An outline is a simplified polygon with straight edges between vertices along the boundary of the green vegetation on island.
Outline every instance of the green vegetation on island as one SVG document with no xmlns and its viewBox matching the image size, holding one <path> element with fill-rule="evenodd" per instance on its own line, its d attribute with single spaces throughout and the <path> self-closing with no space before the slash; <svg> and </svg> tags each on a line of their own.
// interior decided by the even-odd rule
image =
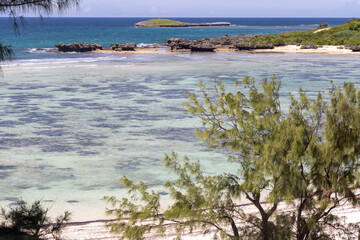
<svg viewBox="0 0 360 240">
<path fill-rule="evenodd" d="M 177 21 L 176 21 L 168 19 L 163 19 L 157 18 L 159 19 L 152 19 L 142 22 L 142 24 L 147 25 L 181 25 L 188 24 L 183 22 Z"/>
<path fill-rule="evenodd" d="M 230 26 L 230 22 L 224 22 L 204 23 L 188 23 L 167 19 L 163 19 L 157 18 L 159 19 L 150 19 L 146 21 L 140 22 L 135 24 L 135 27 L 145 28 L 164 27 L 195 27 L 199 26 L 203 27 L 220 26 Z"/>
<path fill-rule="evenodd" d="M 265 42 L 273 43 L 274 46 L 280 46 L 294 44 L 299 44 L 304 45 L 308 44 L 325 45 L 360 45 L 360 19 L 355 18 L 350 20 L 346 24 L 330 27 L 332 28 L 327 28 L 327 23 L 320 24 L 318 28 L 308 31 L 297 31 L 279 34 L 270 34 L 263 36 L 250 38 L 249 42 L 254 44 L 267 43 Z"/>
</svg>

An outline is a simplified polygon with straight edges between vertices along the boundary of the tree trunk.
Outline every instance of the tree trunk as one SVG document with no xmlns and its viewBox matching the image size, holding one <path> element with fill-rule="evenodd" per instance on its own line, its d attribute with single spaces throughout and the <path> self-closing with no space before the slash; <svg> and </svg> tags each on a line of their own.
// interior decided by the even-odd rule
<svg viewBox="0 0 360 240">
<path fill-rule="evenodd" d="M 298 228 L 296 236 L 297 240 L 305 240 L 307 237 L 309 233 L 309 231 L 306 223 L 305 220 L 302 219 L 300 222 L 300 224 L 298 224 Z"/>
<path fill-rule="evenodd" d="M 308 229 L 306 221 L 304 220 L 302 216 L 305 205 L 307 202 L 307 194 L 305 193 L 306 194 L 301 194 L 301 199 L 300 204 L 297 211 L 297 218 L 296 223 L 297 227 L 296 238 L 298 240 L 305 240 L 307 237 L 309 233 L 309 229 Z"/>
<path fill-rule="evenodd" d="M 269 228 L 269 221 L 268 221 L 271 216 L 277 208 L 277 204 L 274 203 L 273 207 L 267 212 L 265 211 L 261 205 L 260 200 L 260 194 L 253 194 L 253 198 L 251 198 L 248 194 L 247 197 L 258 209 L 261 215 L 262 220 L 261 227 L 262 239 L 265 240 L 271 240 L 272 238 L 272 234 Z"/>
<path fill-rule="evenodd" d="M 262 214 L 262 230 L 261 228 L 262 235 L 262 239 L 265 240 L 270 240 L 271 238 L 270 230 L 269 228 L 269 224 L 268 219 L 270 218 L 266 215 L 268 214 L 264 214 L 263 216 Z"/>
</svg>

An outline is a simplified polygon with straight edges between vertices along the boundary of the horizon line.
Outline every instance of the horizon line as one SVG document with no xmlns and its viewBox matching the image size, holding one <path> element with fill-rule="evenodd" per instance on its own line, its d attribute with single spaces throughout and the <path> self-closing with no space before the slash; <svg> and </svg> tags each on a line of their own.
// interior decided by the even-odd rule
<svg viewBox="0 0 360 240">
<path fill-rule="evenodd" d="M 42 16 L 42 18 L 294 18 L 292 19 L 301 18 L 356 18 L 354 17 L 312 17 L 306 16 L 308 17 L 278 17 L 274 16 L 264 17 L 253 17 L 255 16 L 249 17 L 229 17 L 215 16 L 209 17 L 211 16 L 198 16 L 194 17 L 188 16 L 181 16 L 173 17 L 167 16 L 163 17 L 153 16 L 130 16 L 132 17 L 126 16 L 120 16 L 122 17 L 116 16 L 68 16 Z M 21 17 L 28 18 L 40 18 L 40 16 L 23 16 Z M 0 18 L 8 18 L 10 17 L 0 16 Z"/>
</svg>

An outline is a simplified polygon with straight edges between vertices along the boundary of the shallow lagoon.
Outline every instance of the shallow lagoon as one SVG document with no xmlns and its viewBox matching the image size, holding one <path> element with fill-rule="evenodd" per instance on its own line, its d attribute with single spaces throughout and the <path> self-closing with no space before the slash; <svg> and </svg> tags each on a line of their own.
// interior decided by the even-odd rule
<svg viewBox="0 0 360 240">
<path fill-rule="evenodd" d="M 323 91 L 330 87 L 330 79 L 338 86 L 348 80 L 360 85 L 360 56 L 307 54 L 262 54 L 240 53 L 186 54 L 72 54 L 46 59 L 18 60 L 9 63 L 3 67 L 5 78 L 1 79 L 0 96 L 0 137 L 0 206 L 13 203 L 21 199 L 27 201 L 41 199 L 51 206 L 53 214 L 66 210 L 73 212 L 73 221 L 104 218 L 105 203 L 100 199 L 105 195 L 121 196 L 127 193 L 118 183 L 119 178 L 124 175 L 136 180 L 141 180 L 157 189 L 165 181 L 174 177 L 162 166 L 164 153 L 178 152 L 180 156 L 185 154 L 194 160 L 199 159 L 208 174 L 219 173 L 233 169 L 235 165 L 227 163 L 227 156 L 219 152 L 209 152 L 204 144 L 195 138 L 194 128 L 200 123 L 181 108 L 186 99 L 183 91 L 196 92 L 199 81 L 211 86 L 214 77 L 223 80 L 229 89 L 234 89 L 232 83 L 246 75 L 260 79 L 275 74 L 283 81 L 282 101 L 286 106 L 288 93 L 296 93 L 300 87 L 314 97 L 318 91 Z"/>
</svg>

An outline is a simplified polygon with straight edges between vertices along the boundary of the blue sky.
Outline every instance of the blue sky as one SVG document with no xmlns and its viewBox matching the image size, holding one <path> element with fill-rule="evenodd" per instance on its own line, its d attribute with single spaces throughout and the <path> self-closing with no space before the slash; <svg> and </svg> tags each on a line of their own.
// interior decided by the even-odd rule
<svg viewBox="0 0 360 240">
<path fill-rule="evenodd" d="M 360 17 L 360 0 L 265 0 L 183 0 L 179 1 L 173 0 L 83 0 L 78 11 L 70 11 L 62 16 L 97 17 Z"/>
</svg>

